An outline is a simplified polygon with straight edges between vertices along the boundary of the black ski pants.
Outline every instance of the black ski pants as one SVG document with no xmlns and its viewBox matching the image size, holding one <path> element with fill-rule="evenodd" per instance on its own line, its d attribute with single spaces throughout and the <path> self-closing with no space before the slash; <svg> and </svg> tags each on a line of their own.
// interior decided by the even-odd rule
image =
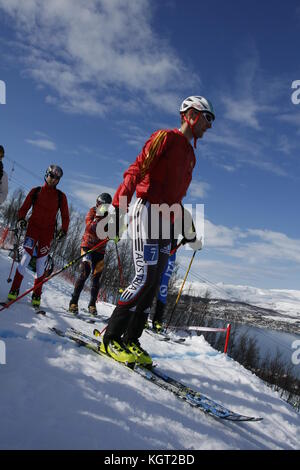
<svg viewBox="0 0 300 470">
<path fill-rule="evenodd" d="M 75 283 L 74 289 L 71 301 L 77 304 L 81 293 L 83 289 L 84 285 L 90 274 L 92 271 L 91 287 L 90 300 L 89 305 L 95 306 L 101 283 L 100 284 L 101 276 L 104 266 L 104 254 L 97 252 L 93 252 L 87 254 L 83 259 L 80 264 L 79 269 L 79 275 Z M 82 248 L 82 253 L 88 251 L 88 248 Z"/>
<path fill-rule="evenodd" d="M 151 210 L 151 204 L 147 201 L 138 198 L 133 209 L 132 228 L 133 250 L 133 258 L 135 266 L 135 276 L 130 284 L 122 294 L 110 318 L 103 340 L 106 345 L 111 339 L 122 340 L 125 344 L 131 340 L 136 340 L 141 336 L 160 282 L 161 276 L 164 270 L 169 257 L 170 249 L 170 238 L 164 238 L 161 233 L 162 217 L 158 216 L 158 234 L 151 233 L 153 212 Z"/>
</svg>

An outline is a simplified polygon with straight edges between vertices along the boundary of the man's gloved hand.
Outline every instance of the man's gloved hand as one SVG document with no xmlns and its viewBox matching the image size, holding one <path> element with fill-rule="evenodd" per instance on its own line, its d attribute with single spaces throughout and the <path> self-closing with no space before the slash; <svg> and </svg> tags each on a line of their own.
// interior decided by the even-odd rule
<svg viewBox="0 0 300 470">
<path fill-rule="evenodd" d="M 194 223 L 191 215 L 190 212 L 185 209 L 184 208 L 183 217 L 183 239 L 181 240 L 181 244 L 184 245 L 187 243 L 194 251 L 201 250 L 203 246 L 202 242 L 202 238 L 201 236 L 198 240 Z"/>
<path fill-rule="evenodd" d="M 191 240 L 186 239 L 184 236 L 183 239 L 181 241 L 181 245 L 183 245 L 188 244 L 190 248 L 191 248 L 195 251 L 200 250 L 203 248 L 202 240 L 202 236 L 198 241 L 197 237 L 195 237 Z"/>
<path fill-rule="evenodd" d="M 27 221 L 24 219 L 20 219 L 19 221 L 18 219 L 17 225 L 17 229 L 21 231 L 26 229 L 27 225 Z"/>
<path fill-rule="evenodd" d="M 117 243 L 127 228 L 127 224 L 125 222 L 125 218 L 126 214 L 123 210 L 118 207 L 115 207 L 113 213 L 110 214 L 108 221 L 108 235 L 110 239 L 115 241 Z"/>
<path fill-rule="evenodd" d="M 66 232 L 65 231 L 61 229 L 56 236 L 56 240 L 59 241 L 60 241 L 66 236 Z"/>
<path fill-rule="evenodd" d="M 199 239 L 196 238 L 192 241 L 188 242 L 189 247 L 195 251 L 201 250 L 203 247 L 202 241 L 202 237 Z"/>
<path fill-rule="evenodd" d="M 1 159 L 0 161 L 0 182 L 1 182 L 3 175 L 3 164 Z"/>
</svg>

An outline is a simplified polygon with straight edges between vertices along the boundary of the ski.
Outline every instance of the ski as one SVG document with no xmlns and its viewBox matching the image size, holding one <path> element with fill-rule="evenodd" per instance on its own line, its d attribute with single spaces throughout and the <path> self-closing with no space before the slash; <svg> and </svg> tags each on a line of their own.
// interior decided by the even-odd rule
<svg viewBox="0 0 300 470">
<path fill-rule="evenodd" d="M 98 315 L 93 315 L 89 314 L 90 316 L 85 315 L 80 313 L 76 314 L 73 314 L 75 313 L 69 311 L 67 308 L 63 307 L 62 309 L 66 312 L 70 314 L 70 317 L 81 320 L 87 323 L 92 324 L 96 323 L 98 321 L 107 322 L 107 318 L 101 315 L 97 314 Z M 81 310 L 84 312 L 89 313 L 87 310 L 83 309 Z"/>
<path fill-rule="evenodd" d="M 163 332 L 157 332 L 152 328 L 145 328 L 146 333 L 147 333 L 152 336 L 156 337 L 159 341 L 171 342 L 173 343 L 184 344 L 185 340 L 185 338 L 175 338 L 170 336 Z"/>
<path fill-rule="evenodd" d="M 36 306 L 31 306 L 34 311 L 37 315 L 41 315 L 46 316 L 46 311 Z"/>
<path fill-rule="evenodd" d="M 35 307 L 31 305 L 29 306 L 34 310 L 36 314 L 38 314 L 46 316 L 46 311 L 42 309 L 38 308 L 40 307 Z M 5 307 L 9 302 L 9 301 L 7 302 L 0 302 L 0 306 Z"/>
<path fill-rule="evenodd" d="M 137 364 L 134 365 L 133 368 L 126 364 L 119 363 L 108 355 L 100 351 L 100 346 L 101 342 L 94 338 L 73 328 L 62 331 L 55 328 L 49 328 L 54 332 L 60 336 L 66 337 L 75 342 L 80 346 L 83 346 L 112 361 L 128 369 L 137 374 L 161 388 L 170 392 L 193 407 L 198 409 L 216 418 L 234 422 L 251 421 L 259 421 L 263 419 L 252 416 L 246 416 L 232 411 L 227 408 L 188 386 L 166 374 L 158 368 L 153 368 L 149 369 Z"/>
</svg>

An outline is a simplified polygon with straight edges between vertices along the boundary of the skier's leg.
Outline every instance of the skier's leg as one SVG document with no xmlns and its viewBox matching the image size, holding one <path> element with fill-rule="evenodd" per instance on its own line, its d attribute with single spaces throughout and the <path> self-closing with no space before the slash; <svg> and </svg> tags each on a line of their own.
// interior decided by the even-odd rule
<svg viewBox="0 0 300 470">
<path fill-rule="evenodd" d="M 153 301 L 156 294 L 161 276 L 163 272 L 168 261 L 170 246 L 170 240 L 163 240 L 159 242 L 159 254 L 158 261 L 156 267 L 155 273 L 153 274 L 151 287 L 150 287 L 146 296 L 137 302 L 136 309 L 132 316 L 128 325 L 126 333 L 124 335 L 124 342 L 127 343 L 131 341 L 137 341 L 141 336 L 145 326 L 148 316 L 150 312 Z"/>
<path fill-rule="evenodd" d="M 163 317 L 166 304 L 167 300 L 168 291 L 168 287 L 170 279 L 174 270 L 175 265 L 176 253 L 172 254 L 174 255 L 169 256 L 168 261 L 162 275 L 157 296 L 156 308 L 153 316 L 152 323 L 154 328 L 156 325 L 162 325 Z"/>
<path fill-rule="evenodd" d="M 92 259 L 93 259 L 92 268 L 92 282 L 90 298 L 89 307 L 95 307 L 101 283 L 100 281 L 101 279 L 102 272 L 104 268 L 104 254 L 95 252 L 97 253 L 91 253 L 94 255 Z"/>
<path fill-rule="evenodd" d="M 43 285 L 38 286 L 39 283 L 43 280 L 44 276 L 45 268 L 45 264 L 47 260 L 48 256 L 48 254 L 44 256 L 37 257 L 36 264 L 36 275 L 35 279 L 34 284 L 33 296 L 37 297 L 41 297 Z"/>
<path fill-rule="evenodd" d="M 13 281 L 10 291 L 8 295 L 8 299 L 12 299 L 18 295 L 21 285 L 27 266 L 28 266 L 32 256 L 34 248 L 36 244 L 36 238 L 31 237 L 27 232 L 25 236 L 23 247 L 23 254 L 21 259 L 17 267 Z"/>
<path fill-rule="evenodd" d="M 76 281 L 74 287 L 74 289 L 70 303 L 77 304 L 81 293 L 85 284 L 86 281 L 90 274 L 91 270 L 91 265 L 89 261 L 85 260 L 80 263 L 79 270 L 79 276 Z"/>
<path fill-rule="evenodd" d="M 43 229 L 40 233 L 38 238 L 36 266 L 36 275 L 34 283 L 34 288 L 32 296 L 32 300 L 36 300 L 37 304 L 39 304 L 42 292 L 43 284 L 38 286 L 44 278 L 45 269 L 45 265 L 48 257 L 53 236 L 53 233 Z"/>
<path fill-rule="evenodd" d="M 150 203 L 149 203 L 138 198 L 133 209 L 133 217 L 132 221 L 133 231 L 133 259 L 135 267 L 135 276 L 131 283 L 123 292 L 114 311 L 110 318 L 103 340 L 104 344 L 108 344 L 112 340 L 120 340 L 127 328 L 131 317 L 135 311 L 138 301 L 146 296 L 148 291 L 152 284 L 152 280 L 155 274 L 158 255 L 158 245 L 157 243 L 150 246 L 147 242 L 147 236 L 143 228 L 147 225 L 150 211 Z M 147 262 L 147 257 L 151 257 L 153 262 Z"/>
</svg>

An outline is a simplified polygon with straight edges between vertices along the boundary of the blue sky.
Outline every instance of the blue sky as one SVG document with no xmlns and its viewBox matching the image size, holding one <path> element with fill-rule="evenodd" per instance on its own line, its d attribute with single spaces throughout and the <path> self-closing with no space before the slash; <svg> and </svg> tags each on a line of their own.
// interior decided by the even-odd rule
<svg viewBox="0 0 300 470">
<path fill-rule="evenodd" d="M 0 0 L 0 47 L 1 55 L 0 78 L 6 85 L 6 105 L 0 105 L 0 139 L 6 150 L 5 167 L 10 177 L 10 190 L 22 186 L 26 191 L 42 182 L 45 169 L 53 162 L 62 166 L 65 172 L 60 186 L 74 206 L 84 212 L 93 204 L 96 196 L 103 191 L 114 192 L 121 181 L 124 170 L 136 157 L 145 141 L 155 129 L 179 127 L 178 109 L 182 100 L 191 94 L 204 95 L 214 103 L 216 119 L 213 127 L 197 145 L 197 163 L 192 184 L 184 203 L 205 204 L 205 248 L 197 255 L 193 268 L 194 272 L 213 282 L 253 285 L 259 287 L 298 289 L 300 273 L 299 168 L 300 106 L 292 103 L 292 82 L 300 79 L 299 47 L 300 25 L 300 7 L 298 1 L 233 1 L 159 0 L 65 0 L 31 1 Z M 181 264 L 186 266 L 191 253 L 182 251 L 178 257 Z"/>
</svg>

